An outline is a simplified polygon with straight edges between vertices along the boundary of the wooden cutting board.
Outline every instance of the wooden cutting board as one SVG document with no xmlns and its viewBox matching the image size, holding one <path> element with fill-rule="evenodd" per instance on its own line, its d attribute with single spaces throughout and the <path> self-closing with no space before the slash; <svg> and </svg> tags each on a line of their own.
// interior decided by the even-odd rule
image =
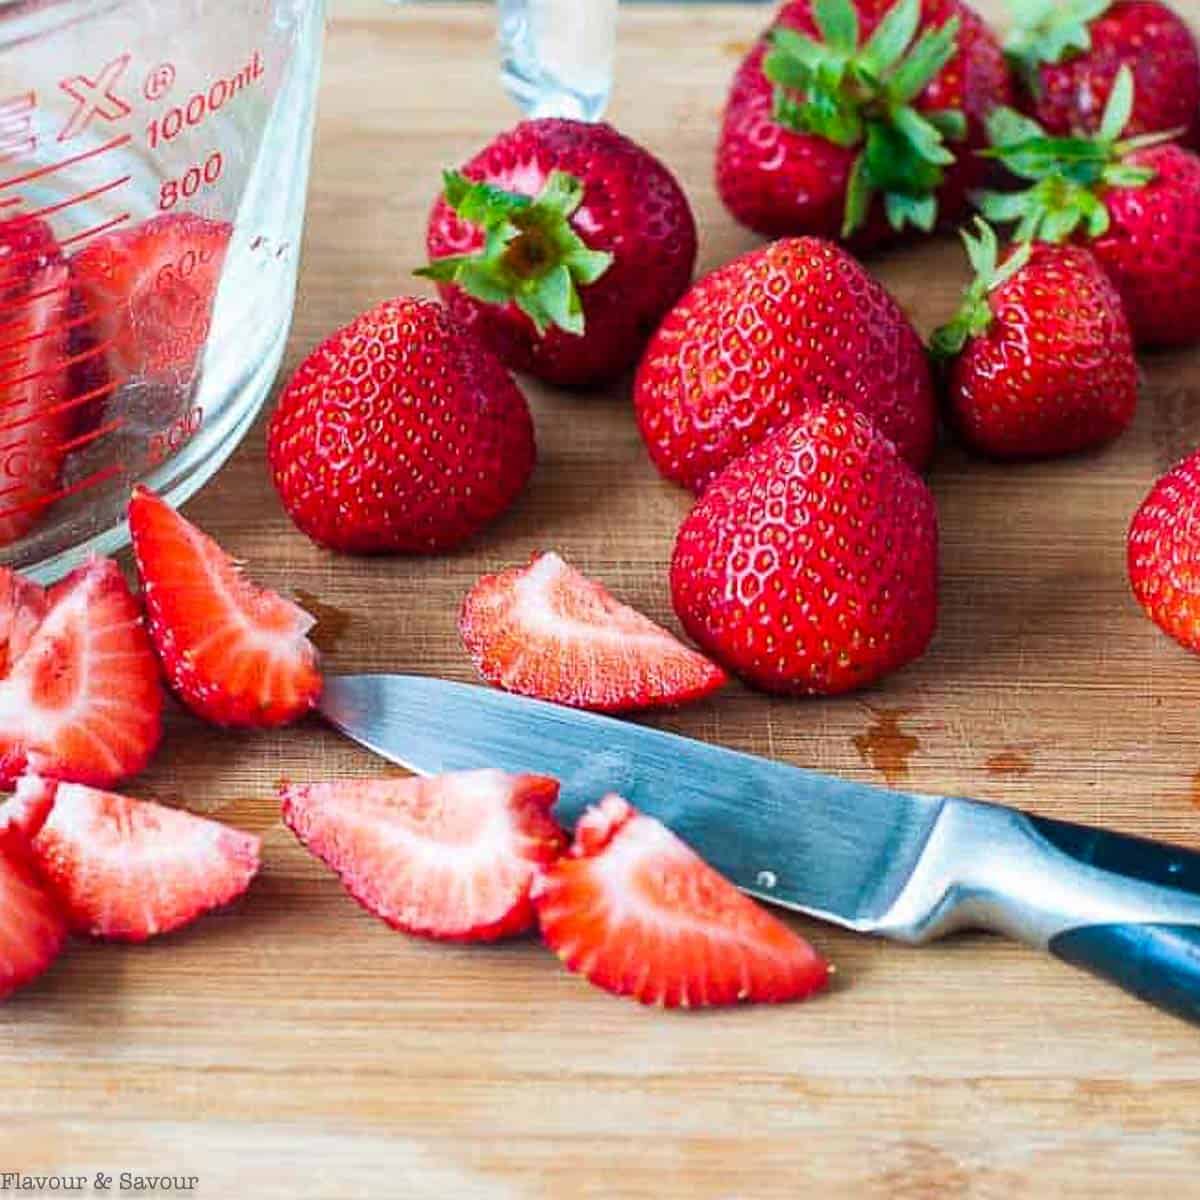
<svg viewBox="0 0 1200 1200">
<path fill-rule="evenodd" d="M 158 761 L 130 790 L 167 797 L 263 835 L 264 873 L 241 907 L 146 948 L 76 946 L 42 981 L 0 1009 L 0 1171 L 194 1175 L 208 1200 L 383 1197 L 798 1197 L 808 1185 L 837 1197 L 1123 1197 L 1152 1182 L 1200 1196 L 1200 1034 L 1030 950 L 978 935 L 913 951 L 800 920 L 796 925 L 839 965 L 837 989 L 807 1006 L 667 1016 L 607 997 L 564 972 L 536 943 L 463 950 L 408 940 L 362 913 L 278 823 L 275 782 L 381 771 L 381 764 L 315 723 L 262 737 L 220 734 L 175 711 Z M 932 475 L 943 523 L 944 597 L 938 638 L 923 661 L 862 696 L 818 703 L 772 700 L 735 686 L 711 703 L 654 719 L 662 727 L 860 779 L 1026 806 L 1038 812 L 1200 845 L 1200 663 L 1158 633 L 1133 604 L 1124 575 L 1124 528 L 1153 477 L 1200 442 L 1200 351 L 1148 358 L 1137 425 L 1106 453 L 1026 468 L 991 466 L 944 447 Z M 320 552 L 289 526 L 265 477 L 262 425 L 187 511 L 270 586 L 317 598 L 330 669 L 415 671 L 472 679 L 453 627 L 458 601 L 475 576 L 552 546 L 672 628 L 665 565 L 689 497 L 657 477 L 638 442 L 626 388 L 575 398 L 529 383 L 542 459 L 529 491 L 510 515 L 461 553 L 434 559 L 351 560 Z M 324 334 L 386 295 L 422 288 L 407 272 L 422 259 L 424 219 L 440 166 L 461 161 L 514 115 L 497 86 L 490 8 L 340 3 L 330 27 L 299 298 L 287 367 Z M 710 174 L 719 111 L 734 63 L 767 14 L 761 6 L 625 8 L 613 120 L 670 162 L 687 188 L 702 227 L 702 270 L 756 244 L 718 206 Z M 960 250 L 950 241 L 888 256 L 875 265 L 925 332 L 948 314 L 963 277 Z"/>
</svg>

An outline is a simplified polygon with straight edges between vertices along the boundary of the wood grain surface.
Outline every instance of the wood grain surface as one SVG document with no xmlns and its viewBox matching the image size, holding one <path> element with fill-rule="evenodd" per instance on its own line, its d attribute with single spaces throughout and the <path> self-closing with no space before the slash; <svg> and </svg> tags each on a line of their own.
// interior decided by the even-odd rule
<svg viewBox="0 0 1200 1200">
<path fill-rule="evenodd" d="M 403 938 L 361 912 L 279 824 L 275 782 L 378 772 L 382 765 L 316 723 L 260 737 L 217 733 L 175 710 L 158 761 L 130 790 L 161 795 L 264 835 L 264 873 L 240 907 L 142 949 L 78 945 L 40 982 L 0 1009 L 0 1170 L 193 1174 L 208 1200 L 385 1197 L 754 1197 L 975 1198 L 1124 1196 L 1158 1185 L 1175 1196 L 1200 1196 L 1200 1034 L 1046 957 L 987 936 L 965 936 L 913 951 L 800 920 L 796 925 L 839 965 L 838 987 L 809 1005 L 672 1016 L 607 997 L 566 973 L 533 941 L 491 949 L 450 949 Z M 939 634 L 925 659 L 866 694 L 825 703 L 771 700 L 735 686 L 707 705 L 653 719 L 670 729 L 856 778 L 1013 804 L 1200 846 L 1200 665 L 1141 617 L 1124 580 L 1124 529 L 1154 476 L 1200 442 L 1200 352 L 1147 357 L 1136 427 L 1107 452 L 1028 468 L 991 466 L 944 446 L 932 474 L 943 526 L 944 595 Z M 350 560 L 318 551 L 288 525 L 265 476 L 262 425 L 187 510 L 268 584 L 330 605 L 322 636 L 331 670 L 398 669 L 472 679 L 453 629 L 459 598 L 476 575 L 552 546 L 671 628 L 665 565 L 688 496 L 658 478 L 638 442 L 626 390 L 575 398 L 529 383 L 542 458 L 530 489 L 511 514 L 461 553 L 434 559 Z M 497 85 L 489 8 L 355 3 L 337 5 L 329 33 L 300 289 L 288 368 L 322 335 L 384 296 L 423 288 L 408 273 L 422 258 L 424 218 L 440 166 L 460 161 L 514 116 Z M 686 185 L 702 226 L 702 270 L 756 244 L 721 211 L 710 177 L 718 115 L 735 60 L 765 18 L 763 7 L 624 8 L 614 122 L 667 159 Z M 877 260 L 874 264 L 925 332 L 948 314 L 963 277 L 959 249 L 948 240 Z"/>
</svg>

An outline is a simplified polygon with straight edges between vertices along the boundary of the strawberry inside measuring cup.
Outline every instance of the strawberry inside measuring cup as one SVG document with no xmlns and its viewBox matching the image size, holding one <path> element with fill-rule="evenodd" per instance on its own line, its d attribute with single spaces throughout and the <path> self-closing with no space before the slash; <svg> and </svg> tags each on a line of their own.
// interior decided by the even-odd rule
<svg viewBox="0 0 1200 1200">
<path fill-rule="evenodd" d="M 208 333 L 212 307 L 232 229 L 230 223 L 213 221 L 190 213 L 171 213 L 93 239 L 71 259 L 71 267 L 87 308 L 97 346 L 102 347 L 110 379 L 118 384 L 134 379 L 157 385 L 184 386 L 191 380 Z"/>
<path fill-rule="evenodd" d="M 72 328 L 81 321 L 73 296 L 68 265 L 49 227 L 42 221 L 25 216 L 0 222 L 0 545 L 8 544 L 28 532 L 54 497 L 65 447 L 73 423 L 69 363 Z"/>
</svg>

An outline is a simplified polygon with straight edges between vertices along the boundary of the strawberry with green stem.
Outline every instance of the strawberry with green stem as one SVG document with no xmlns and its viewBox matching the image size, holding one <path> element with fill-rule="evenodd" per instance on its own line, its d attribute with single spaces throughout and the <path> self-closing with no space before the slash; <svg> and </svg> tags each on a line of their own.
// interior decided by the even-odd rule
<svg viewBox="0 0 1200 1200">
<path fill-rule="evenodd" d="M 647 338 L 690 281 L 696 253 L 696 226 L 686 198 L 671 173 L 657 159 L 608 125 L 545 118 L 524 122 L 498 137 L 458 171 L 445 172 L 443 192 L 430 215 L 427 244 L 431 262 L 417 273 L 436 281 L 449 309 L 510 367 L 563 386 L 588 387 L 613 379 L 632 366 Z"/>
<path fill-rule="evenodd" d="M 1011 0 L 1016 23 L 1004 47 L 1023 91 L 1022 107 L 1055 136 L 1095 132 L 1119 70 L 1127 65 L 1133 74 L 1137 100 L 1126 132 L 1138 134 L 1182 126 L 1188 145 L 1200 145 L 1200 61 L 1196 41 L 1184 21 L 1164 3 L 1148 0 Z"/>
<path fill-rule="evenodd" d="M 795 0 L 784 7 L 774 25 L 741 64 L 728 101 L 717 159 L 718 188 L 726 205 L 739 221 L 769 236 L 803 233 L 852 239 L 859 247 L 889 240 L 910 227 L 929 232 L 938 219 L 951 220 L 964 209 L 967 189 L 979 182 L 985 168 L 968 151 L 985 143 L 983 121 L 990 109 L 1009 100 L 1009 79 L 998 42 L 977 14 L 955 0 L 852 0 Z"/>
<path fill-rule="evenodd" d="M 996 223 L 1014 224 L 1017 240 L 1074 241 L 1090 249 L 1119 290 L 1137 346 L 1176 346 L 1200 340 L 1200 158 L 1168 141 L 1177 131 L 1125 136 L 1134 104 L 1133 73 L 1123 67 L 1116 80 L 1095 136 L 1051 137 L 1039 124 L 1007 108 L 995 111 L 988 123 L 993 146 L 989 154 L 1030 185 L 1024 191 L 982 194 L 978 199 L 983 216 Z"/>
<path fill-rule="evenodd" d="M 1082 247 L 1023 243 L 1002 259 L 994 231 L 977 219 L 978 235 L 962 234 L 975 275 L 954 318 L 933 334 L 931 350 L 945 361 L 949 417 L 967 446 L 997 458 L 1015 459 L 1067 454 L 1104 444 L 1120 434 L 1131 422 L 1137 401 L 1137 371 L 1128 324 L 1117 292 L 1093 256 Z"/>
</svg>

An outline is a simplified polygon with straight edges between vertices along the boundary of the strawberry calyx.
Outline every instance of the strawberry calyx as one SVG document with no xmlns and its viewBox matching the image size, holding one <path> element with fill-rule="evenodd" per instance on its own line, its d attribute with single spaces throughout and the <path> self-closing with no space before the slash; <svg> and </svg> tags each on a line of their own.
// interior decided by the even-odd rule
<svg viewBox="0 0 1200 1200">
<path fill-rule="evenodd" d="M 1133 77 L 1127 64 L 1117 74 L 1098 131 L 1094 136 L 1052 137 L 1034 120 L 1007 108 L 998 108 L 989 116 L 987 126 L 991 148 L 982 154 L 999 160 L 1015 175 L 1033 184 L 1023 192 L 985 192 L 975 197 L 977 207 L 990 222 L 1016 225 L 1014 239 L 1062 242 L 1078 230 L 1093 238 L 1102 236 L 1110 227 L 1110 216 L 1103 197 L 1108 188 L 1141 188 L 1156 178 L 1154 169 L 1127 161 L 1132 154 L 1178 137 L 1182 130 L 1168 130 L 1122 139 L 1121 135 L 1132 114 L 1134 98 Z"/>
<path fill-rule="evenodd" d="M 1090 23 L 1104 14 L 1111 6 L 1112 0 L 1009 0 L 1015 23 L 1005 43 L 1005 54 L 1012 67 L 1021 77 L 1034 95 L 1040 92 L 1040 65 L 1061 62 L 1091 50 Z"/>
<path fill-rule="evenodd" d="M 763 61 L 763 72 L 774 87 L 773 115 L 776 122 L 793 131 L 817 136 L 844 147 L 863 147 L 854 162 L 847 191 L 842 234 L 847 237 L 864 224 L 874 195 L 882 195 L 888 222 L 898 231 L 910 224 L 928 233 L 937 219 L 936 191 L 955 156 L 945 143 L 966 138 L 967 122 L 961 109 L 918 110 L 913 102 L 955 55 L 961 20 L 957 15 L 917 36 L 920 23 L 920 0 L 898 0 L 860 47 L 858 14 L 850 0 L 813 0 L 812 10 L 822 41 L 781 25 L 769 34 L 770 48 Z"/>
<path fill-rule="evenodd" d="M 459 217 L 484 232 L 484 244 L 477 253 L 440 257 L 415 272 L 419 276 L 453 284 L 477 299 L 502 306 L 513 302 L 543 336 L 551 325 L 578 336 L 584 334 L 585 322 L 578 289 L 596 282 L 611 266 L 613 254 L 589 248 L 569 221 L 584 199 L 583 182 L 565 171 L 551 171 L 540 193 L 535 197 L 509 191 L 488 183 L 470 180 L 458 171 L 444 171 L 444 199 Z"/>
<path fill-rule="evenodd" d="M 934 332 L 930 340 L 930 350 L 938 358 L 950 358 L 960 353 L 968 340 L 985 332 L 992 322 L 993 314 L 989 300 L 990 294 L 1010 279 L 1027 264 L 1033 249 L 1028 242 L 1018 245 L 1004 262 L 1000 263 L 999 244 L 993 229 L 980 218 L 976 218 L 976 235 L 965 229 L 959 231 L 975 276 L 964 291 L 960 307 L 953 318 Z"/>
</svg>

